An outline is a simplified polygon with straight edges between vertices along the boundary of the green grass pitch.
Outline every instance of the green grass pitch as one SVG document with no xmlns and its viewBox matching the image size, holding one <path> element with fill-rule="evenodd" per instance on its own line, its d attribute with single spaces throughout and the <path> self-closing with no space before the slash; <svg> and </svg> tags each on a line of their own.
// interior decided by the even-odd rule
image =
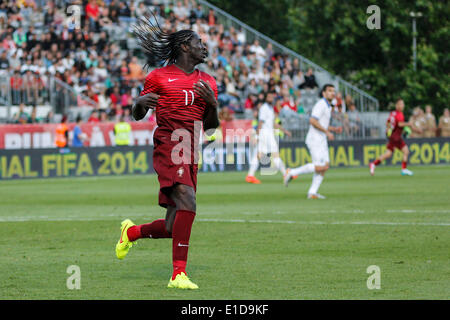
<svg viewBox="0 0 450 320">
<path fill-rule="evenodd" d="M 282 184 L 280 175 L 261 177 L 262 185 L 250 185 L 244 182 L 245 172 L 221 173 L 200 173 L 198 179 L 197 214 L 192 231 L 187 271 L 192 280 L 200 286 L 198 291 L 186 291 L 166 288 L 171 272 L 171 239 L 141 239 L 130 251 L 126 259 L 121 261 L 116 258 L 114 249 L 120 233 L 120 221 L 128 217 L 138 224 L 164 217 L 165 212 L 156 205 L 158 186 L 156 175 L 59 179 L 43 179 L 0 182 L 0 299 L 305 299 L 450 299 L 450 166 L 413 167 L 414 177 L 401 177 L 399 167 L 379 167 L 373 178 L 366 169 L 330 169 L 319 191 L 329 198 L 325 200 L 307 200 L 306 195 L 312 175 L 302 176 L 285 188 Z M 69 290 L 66 285 L 69 265 L 78 265 L 81 271 L 81 290 Z M 381 289 L 369 290 L 367 268 L 373 264 L 380 268 Z"/>
</svg>

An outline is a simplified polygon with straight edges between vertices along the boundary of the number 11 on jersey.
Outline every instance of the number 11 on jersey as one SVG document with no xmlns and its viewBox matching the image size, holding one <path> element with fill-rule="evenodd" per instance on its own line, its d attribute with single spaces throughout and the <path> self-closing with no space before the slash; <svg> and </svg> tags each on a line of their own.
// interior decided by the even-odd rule
<svg viewBox="0 0 450 320">
<path fill-rule="evenodd" d="M 188 105 L 189 104 L 188 100 L 189 96 L 188 91 L 192 96 L 192 103 L 191 101 L 190 105 L 193 105 L 194 101 L 194 92 L 191 90 L 182 90 L 185 94 L 185 105 Z"/>
</svg>

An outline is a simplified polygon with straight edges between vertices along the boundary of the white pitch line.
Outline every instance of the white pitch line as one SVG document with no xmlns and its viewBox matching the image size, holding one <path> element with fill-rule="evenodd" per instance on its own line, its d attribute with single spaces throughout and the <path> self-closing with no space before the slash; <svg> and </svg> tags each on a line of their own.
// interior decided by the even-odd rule
<svg viewBox="0 0 450 320">
<path fill-rule="evenodd" d="M 393 210 L 395 209 L 390 209 L 385 211 L 388 213 L 450 213 L 450 210 L 429 210 L 427 209 L 423 210 L 405 209 L 401 209 Z"/>
<path fill-rule="evenodd" d="M 242 223 L 266 223 L 273 224 L 271 223 L 290 224 L 295 224 L 318 225 L 395 225 L 393 226 L 402 225 L 407 225 L 430 226 L 450 226 L 450 223 L 428 222 L 420 223 L 422 222 L 384 222 L 362 221 L 333 221 L 329 222 L 323 221 L 304 221 L 282 220 L 256 220 L 234 219 L 197 219 L 198 221 L 209 222 L 219 222 Z"/>
</svg>

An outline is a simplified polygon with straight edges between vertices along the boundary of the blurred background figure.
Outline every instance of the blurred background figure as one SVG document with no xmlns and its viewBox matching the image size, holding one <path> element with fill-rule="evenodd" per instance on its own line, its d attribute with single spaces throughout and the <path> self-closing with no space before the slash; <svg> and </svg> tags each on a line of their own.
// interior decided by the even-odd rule
<svg viewBox="0 0 450 320">
<path fill-rule="evenodd" d="M 84 146 L 84 142 L 88 140 L 88 135 L 87 137 L 86 133 L 83 133 L 81 127 L 82 119 L 81 115 L 78 115 L 76 119 L 76 124 L 73 130 L 72 146 L 75 147 L 82 147 Z"/>
<path fill-rule="evenodd" d="M 67 121 L 67 117 L 65 114 L 62 118 L 61 123 L 56 127 L 55 138 L 55 143 L 58 148 L 64 148 L 68 146 L 68 128 L 66 123 Z"/>
<path fill-rule="evenodd" d="M 432 109 L 431 105 L 427 105 L 425 108 L 425 126 L 424 137 L 428 137 L 428 138 L 432 137 L 436 137 L 436 133 L 437 129 L 436 119 L 433 113 L 432 114 Z"/>
<path fill-rule="evenodd" d="M 445 108 L 443 114 L 439 119 L 439 126 L 440 136 L 445 137 L 450 137 L 450 112 L 448 108 Z"/>
</svg>

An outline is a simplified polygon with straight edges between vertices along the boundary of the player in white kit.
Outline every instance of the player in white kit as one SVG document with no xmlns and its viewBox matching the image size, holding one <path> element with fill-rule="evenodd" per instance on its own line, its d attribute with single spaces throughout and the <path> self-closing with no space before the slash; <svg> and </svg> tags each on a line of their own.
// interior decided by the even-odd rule
<svg viewBox="0 0 450 320">
<path fill-rule="evenodd" d="M 325 173 L 329 167 L 329 159 L 328 144 L 327 140 L 333 140 L 334 136 L 332 132 L 338 133 L 342 133 L 342 127 L 333 127 L 329 125 L 330 123 L 332 108 L 331 102 L 335 96 L 335 90 L 334 86 L 330 84 L 325 84 L 320 92 L 322 97 L 313 107 L 310 119 L 310 125 L 305 142 L 311 155 L 312 162 L 297 168 L 289 170 L 284 179 L 284 183 L 286 187 L 293 177 L 302 174 L 314 173 L 311 186 L 308 192 L 308 199 L 326 199 L 323 195 L 319 194 L 318 190 L 322 182 Z"/>
<path fill-rule="evenodd" d="M 283 162 L 279 156 L 279 148 L 278 143 L 275 137 L 275 128 L 283 131 L 286 135 L 291 136 L 291 132 L 285 129 L 280 125 L 275 122 L 275 115 L 273 107 L 274 97 L 274 93 L 269 91 L 266 95 L 264 104 L 260 107 L 258 115 L 257 140 L 257 159 L 252 159 L 246 180 L 248 182 L 258 184 L 261 182 L 254 176 L 259 166 L 259 162 L 263 156 L 270 153 L 273 158 L 273 163 L 275 164 L 275 168 L 281 172 L 285 177 L 287 172 Z"/>
</svg>

